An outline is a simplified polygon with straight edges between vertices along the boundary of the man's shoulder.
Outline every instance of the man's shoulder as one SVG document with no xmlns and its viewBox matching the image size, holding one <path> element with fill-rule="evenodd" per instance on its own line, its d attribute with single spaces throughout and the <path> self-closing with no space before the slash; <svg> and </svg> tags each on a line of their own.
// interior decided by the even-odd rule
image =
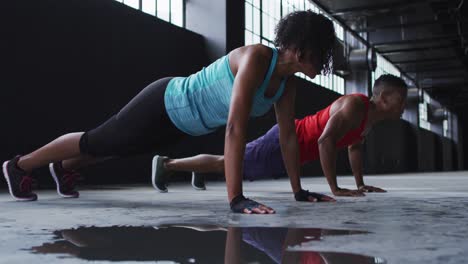
<svg viewBox="0 0 468 264">
<path fill-rule="evenodd" d="M 365 110 L 365 103 L 361 96 L 353 95 L 346 95 L 339 99 L 342 100 L 342 107 L 349 111 L 356 112 L 360 112 L 364 110 Z"/>
</svg>

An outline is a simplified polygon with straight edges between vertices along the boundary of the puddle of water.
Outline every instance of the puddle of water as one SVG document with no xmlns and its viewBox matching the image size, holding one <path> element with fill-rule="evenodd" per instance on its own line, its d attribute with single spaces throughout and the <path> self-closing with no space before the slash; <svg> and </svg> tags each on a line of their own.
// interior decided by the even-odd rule
<svg viewBox="0 0 468 264">
<path fill-rule="evenodd" d="M 86 260 L 127 261 L 166 261 L 163 263 L 296 263 L 319 264 L 337 264 L 341 263 L 354 264 L 386 263 L 383 259 L 362 255 L 342 253 L 312 251 L 301 248 L 301 244 L 310 241 L 318 241 L 327 236 L 338 236 L 368 233 L 363 231 L 304 228 L 235 227 L 168 225 L 169 226 L 151 227 L 114 226 L 110 227 L 83 227 L 53 231 L 55 241 L 45 243 L 30 249 L 33 253 L 52 254 L 59 254 L 59 258 L 78 258 Z"/>
</svg>

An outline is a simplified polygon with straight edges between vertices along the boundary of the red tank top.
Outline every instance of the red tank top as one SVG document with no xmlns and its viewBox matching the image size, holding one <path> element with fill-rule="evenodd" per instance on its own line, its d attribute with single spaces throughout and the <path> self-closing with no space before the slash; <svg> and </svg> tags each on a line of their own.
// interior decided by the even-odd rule
<svg viewBox="0 0 468 264">
<path fill-rule="evenodd" d="M 331 103 L 328 107 L 318 112 L 314 115 L 310 115 L 300 120 L 295 120 L 296 126 L 296 132 L 300 149 L 300 160 L 302 164 L 310 161 L 317 160 L 319 156 L 318 140 L 322 133 L 330 117 L 330 113 L 329 112 L 332 105 Z M 367 115 L 369 107 L 369 98 L 363 94 L 351 94 L 351 96 L 359 96 L 364 101 L 366 110 L 365 111 L 365 115 L 359 127 L 348 132 L 343 138 L 338 141 L 337 146 L 338 148 L 342 148 L 351 145 L 360 141 L 364 138 L 361 135 L 365 128 L 367 121 Z"/>
</svg>

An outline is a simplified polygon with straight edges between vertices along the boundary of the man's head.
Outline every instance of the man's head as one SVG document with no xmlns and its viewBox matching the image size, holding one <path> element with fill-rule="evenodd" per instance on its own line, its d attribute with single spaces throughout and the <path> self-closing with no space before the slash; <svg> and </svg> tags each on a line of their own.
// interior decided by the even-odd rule
<svg viewBox="0 0 468 264">
<path fill-rule="evenodd" d="M 375 81 L 372 93 L 372 99 L 377 106 L 378 110 L 384 113 L 385 118 L 395 119 L 399 119 L 403 113 L 406 105 L 407 91 L 408 89 L 406 83 L 400 78 L 393 75 L 387 74 L 382 75 Z"/>
</svg>

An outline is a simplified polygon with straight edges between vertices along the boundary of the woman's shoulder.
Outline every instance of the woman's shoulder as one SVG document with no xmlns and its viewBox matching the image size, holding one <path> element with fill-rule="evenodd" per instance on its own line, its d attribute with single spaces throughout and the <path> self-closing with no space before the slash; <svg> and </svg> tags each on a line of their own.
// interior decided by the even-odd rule
<svg viewBox="0 0 468 264">
<path fill-rule="evenodd" d="M 231 50 L 230 56 L 243 57 L 245 57 L 255 59 L 267 60 L 271 59 L 273 49 L 269 47 L 262 44 L 252 44 L 254 45 L 249 45 L 241 47 L 238 48 L 232 51 Z"/>
<path fill-rule="evenodd" d="M 230 63 L 233 73 L 237 73 L 240 65 L 247 68 L 255 71 L 259 71 L 263 72 L 267 69 L 270 64 L 270 61 L 272 57 L 272 52 L 273 52 L 271 48 L 262 44 L 256 44 L 240 47 L 232 51 L 228 54 Z"/>
</svg>

